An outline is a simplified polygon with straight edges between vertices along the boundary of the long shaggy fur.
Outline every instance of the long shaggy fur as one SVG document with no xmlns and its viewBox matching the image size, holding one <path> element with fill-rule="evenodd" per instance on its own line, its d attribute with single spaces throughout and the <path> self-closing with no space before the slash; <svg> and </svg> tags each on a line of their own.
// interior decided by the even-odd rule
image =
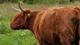
<svg viewBox="0 0 80 45">
<path fill-rule="evenodd" d="M 24 13 L 20 13 L 15 16 L 17 17 L 14 17 L 11 23 L 11 28 L 14 29 L 31 29 L 31 30 L 34 34 L 36 38 L 39 42 L 40 45 L 79 45 L 80 33 L 79 34 L 80 30 L 80 9 L 76 7 L 71 8 L 65 7 L 61 7 L 63 8 L 50 8 L 45 10 L 37 11 L 25 10 Z M 30 17 L 28 15 L 29 13 Z"/>
</svg>

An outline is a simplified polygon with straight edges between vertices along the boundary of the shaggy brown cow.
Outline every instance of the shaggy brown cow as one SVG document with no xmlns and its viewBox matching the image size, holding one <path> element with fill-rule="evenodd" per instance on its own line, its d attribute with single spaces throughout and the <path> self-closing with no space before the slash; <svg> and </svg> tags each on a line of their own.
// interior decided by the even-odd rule
<svg viewBox="0 0 80 45">
<path fill-rule="evenodd" d="M 22 11 L 18 13 L 17 14 L 14 18 L 11 23 L 11 28 L 14 29 L 30 29 L 34 34 L 36 38 L 37 39 L 38 39 L 40 45 L 79 45 L 79 41 L 80 37 L 79 35 L 80 29 L 80 21 L 79 23 L 80 19 L 80 9 L 76 7 L 77 8 L 70 8 L 66 7 L 64 8 L 59 8 L 53 9 L 55 8 L 50 8 L 45 10 L 39 11 L 25 10 L 23 10 L 20 8 Z"/>
</svg>

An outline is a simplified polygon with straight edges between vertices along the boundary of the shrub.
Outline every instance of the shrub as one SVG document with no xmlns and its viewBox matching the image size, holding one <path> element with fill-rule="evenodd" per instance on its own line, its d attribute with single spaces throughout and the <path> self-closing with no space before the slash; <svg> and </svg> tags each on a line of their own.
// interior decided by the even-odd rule
<svg viewBox="0 0 80 45">
<path fill-rule="evenodd" d="M 9 27 L 6 23 L 0 22 L 0 34 L 5 34 L 11 32 L 10 28 Z"/>
</svg>

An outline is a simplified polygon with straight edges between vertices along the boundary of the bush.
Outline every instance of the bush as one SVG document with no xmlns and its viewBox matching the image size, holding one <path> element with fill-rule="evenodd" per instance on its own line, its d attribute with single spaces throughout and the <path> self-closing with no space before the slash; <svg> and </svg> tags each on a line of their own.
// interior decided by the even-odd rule
<svg viewBox="0 0 80 45">
<path fill-rule="evenodd" d="M 10 28 L 9 27 L 6 23 L 0 22 L 0 34 L 5 34 L 11 32 Z"/>
</svg>

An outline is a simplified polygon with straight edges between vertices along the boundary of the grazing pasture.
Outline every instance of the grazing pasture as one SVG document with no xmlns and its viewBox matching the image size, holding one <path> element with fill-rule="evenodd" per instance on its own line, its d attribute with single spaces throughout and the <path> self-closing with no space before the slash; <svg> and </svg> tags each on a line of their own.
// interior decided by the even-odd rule
<svg viewBox="0 0 80 45">
<path fill-rule="evenodd" d="M 2 3 L 4 4 L 0 4 L 0 45 L 37 45 L 37 41 L 32 33 L 33 32 L 31 32 L 28 30 L 18 30 L 20 31 L 16 30 L 18 31 L 13 31 L 10 27 L 10 25 L 9 25 L 12 18 L 13 18 L 17 11 L 16 11 L 11 7 L 13 6 L 17 8 L 18 8 L 17 5 L 18 4 L 12 3 L 14 4 L 10 3 Z M 22 5 L 23 8 L 26 9 L 24 8 L 36 10 L 45 9 L 48 7 L 54 7 L 61 6 L 65 6 L 65 5 L 42 5 L 43 4 L 39 5 L 35 4 L 36 5 L 32 4 L 33 5 L 27 4 Z M 76 3 L 74 5 L 72 4 L 70 5 L 66 5 L 66 6 L 77 6 L 75 5 L 79 6 L 80 5 Z"/>
</svg>

